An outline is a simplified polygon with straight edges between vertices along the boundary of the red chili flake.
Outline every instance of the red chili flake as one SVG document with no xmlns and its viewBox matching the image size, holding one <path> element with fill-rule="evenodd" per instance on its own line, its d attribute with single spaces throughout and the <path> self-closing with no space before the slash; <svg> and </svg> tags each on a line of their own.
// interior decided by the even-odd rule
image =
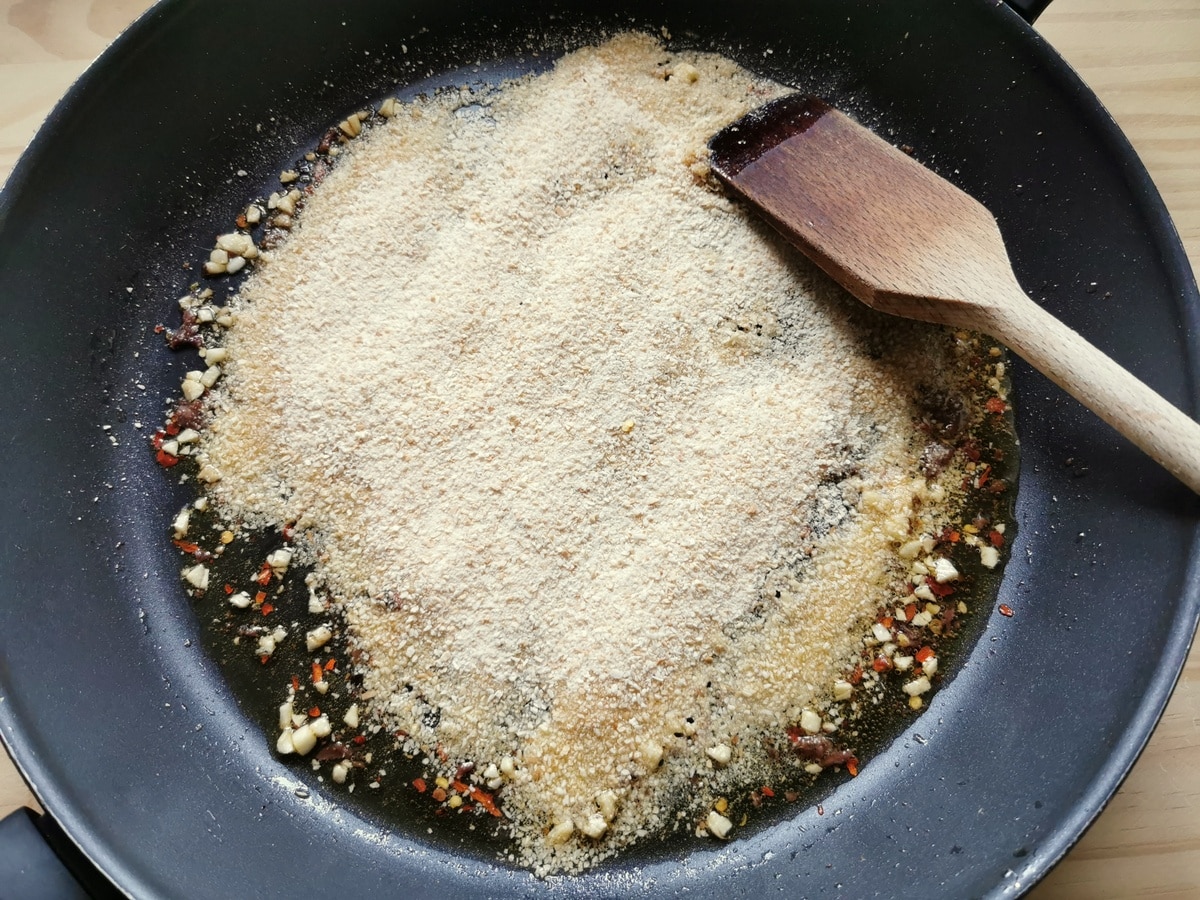
<svg viewBox="0 0 1200 900">
<path fill-rule="evenodd" d="M 935 655 L 931 647 L 926 645 L 916 652 L 914 659 L 919 663 L 923 663 Z"/>
<path fill-rule="evenodd" d="M 324 680 L 322 667 L 319 663 L 313 662 L 311 673 L 313 683 L 318 683 Z"/>
<path fill-rule="evenodd" d="M 257 591 L 253 599 L 255 605 L 260 605 L 266 600 L 267 594 L 262 591 Z"/>
<path fill-rule="evenodd" d="M 470 786 L 469 792 L 472 799 L 495 817 L 502 817 L 502 812 L 495 802 L 492 795 L 474 786 Z"/>
<path fill-rule="evenodd" d="M 762 795 L 771 798 L 775 797 L 775 792 L 768 786 L 763 786 L 760 790 Z"/>
<path fill-rule="evenodd" d="M 468 762 L 459 766 L 454 776 L 454 781 L 462 781 L 473 773 L 475 769 L 475 764 Z"/>
<path fill-rule="evenodd" d="M 269 563 L 264 562 L 258 574 L 255 579 L 260 586 L 266 586 L 271 581 L 272 570 Z"/>
<path fill-rule="evenodd" d="M 272 604 L 268 603 L 264 603 L 261 608 L 262 615 L 266 616 L 273 612 L 274 608 Z"/>
<path fill-rule="evenodd" d="M 998 610 L 1001 614 L 1007 617 L 1012 617 L 1014 613 L 1013 609 L 1006 604 L 999 604 Z"/>
<path fill-rule="evenodd" d="M 352 740 L 353 743 L 360 746 L 366 742 L 366 737 L 360 734 L 355 736 Z"/>
<path fill-rule="evenodd" d="M 238 215 L 235 220 L 237 226 L 242 229 L 246 229 L 248 226 L 248 222 L 244 213 Z"/>
<path fill-rule="evenodd" d="M 234 591 L 234 587 L 230 584 L 226 583 L 223 588 L 225 595 L 231 595 Z"/>
<path fill-rule="evenodd" d="M 979 472 L 975 479 L 974 483 L 976 488 L 980 488 L 987 484 L 991 473 L 991 466 L 985 464 Z"/>
<path fill-rule="evenodd" d="M 310 708 L 308 712 L 308 716 L 315 718 L 319 717 L 321 713 L 319 707 L 315 706 Z"/>
<path fill-rule="evenodd" d="M 175 466 L 179 461 L 178 457 L 167 453 L 160 449 L 156 455 L 156 460 L 162 467 L 169 468 Z"/>
<path fill-rule="evenodd" d="M 153 329 L 154 334 L 161 334 L 166 330 L 165 326 L 161 324 L 157 324 Z"/>
<path fill-rule="evenodd" d="M 984 405 L 987 410 L 995 414 L 1001 414 L 1006 411 L 1007 405 L 1004 400 L 1003 400 L 998 397 L 992 397 L 987 400 Z"/>
<path fill-rule="evenodd" d="M 282 530 L 282 535 L 285 540 L 291 540 L 295 530 L 294 523 L 286 523 Z"/>
<path fill-rule="evenodd" d="M 299 682 L 299 678 L 293 674 L 291 678 L 291 682 L 293 691 L 296 692 L 298 691 L 300 686 Z"/>
<path fill-rule="evenodd" d="M 193 554 L 200 548 L 196 543 L 179 540 L 175 540 L 172 542 L 184 552 L 189 554 Z"/>
<path fill-rule="evenodd" d="M 939 597 L 945 597 L 954 593 L 954 589 L 949 583 L 939 583 L 934 578 L 926 576 L 926 582 L 932 592 Z"/>
<path fill-rule="evenodd" d="M 894 624 L 894 617 L 888 615 L 881 618 L 880 623 L 885 628 L 891 629 Z"/>
<path fill-rule="evenodd" d="M 334 670 L 336 666 L 336 661 L 334 658 L 330 658 L 323 667 L 326 672 Z"/>
<path fill-rule="evenodd" d="M 856 777 L 858 773 L 858 762 L 856 758 L 851 757 L 846 763 L 846 768 L 852 777 Z"/>
<path fill-rule="evenodd" d="M 959 531 L 955 530 L 951 530 L 945 535 L 945 540 L 949 543 L 956 543 L 960 541 L 961 535 Z"/>
<path fill-rule="evenodd" d="M 451 788 L 458 793 L 465 794 L 469 793 L 469 785 L 459 780 L 455 780 L 451 782 Z"/>
<path fill-rule="evenodd" d="M 849 680 L 852 684 L 857 685 L 861 683 L 863 675 L 862 665 L 857 664 L 849 676 Z"/>
<path fill-rule="evenodd" d="M 164 431 L 161 429 L 156 430 L 151 439 L 151 443 L 154 450 L 156 451 L 160 451 L 166 435 Z"/>
<path fill-rule="evenodd" d="M 327 154 L 334 143 L 338 139 L 339 133 L 338 128 L 334 127 L 327 130 L 321 138 L 315 151 L 320 154 Z"/>
<path fill-rule="evenodd" d="M 446 791 L 440 787 L 436 787 L 432 793 L 432 797 L 438 802 L 444 802 L 447 798 Z"/>
<path fill-rule="evenodd" d="M 906 621 L 911 621 L 917 613 L 917 607 L 915 603 L 908 603 L 904 609 L 905 617 Z"/>
<path fill-rule="evenodd" d="M 881 673 L 888 671 L 892 667 L 890 662 L 885 656 L 877 656 L 874 660 L 872 664 L 874 671 Z"/>
<path fill-rule="evenodd" d="M 995 530 L 993 530 L 988 533 L 988 539 L 992 546 L 996 548 L 1002 547 L 1004 542 L 1004 538 L 1003 534 Z"/>
<path fill-rule="evenodd" d="M 412 784 L 419 793 L 423 793 L 428 789 L 425 780 L 418 777 L 412 781 Z"/>
<path fill-rule="evenodd" d="M 264 654 L 260 656 L 260 663 L 264 665 L 269 661 L 270 657 Z"/>
<path fill-rule="evenodd" d="M 199 398 L 193 401 L 180 401 L 172 412 L 166 428 L 168 434 L 178 434 L 182 428 L 200 429 L 203 425 L 204 413 L 204 400 Z"/>
</svg>

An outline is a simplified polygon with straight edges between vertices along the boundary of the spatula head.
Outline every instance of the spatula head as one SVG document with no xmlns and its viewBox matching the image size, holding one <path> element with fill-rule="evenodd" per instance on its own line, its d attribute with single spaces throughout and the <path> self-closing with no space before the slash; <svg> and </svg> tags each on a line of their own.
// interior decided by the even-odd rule
<svg viewBox="0 0 1200 900">
<path fill-rule="evenodd" d="M 776 100 L 720 131 L 710 142 L 712 169 L 734 194 L 744 199 L 850 292 L 873 307 L 899 315 L 958 326 L 978 327 L 979 315 L 1011 293 L 1015 281 L 995 219 L 982 204 L 818 98 L 796 94 Z"/>
</svg>

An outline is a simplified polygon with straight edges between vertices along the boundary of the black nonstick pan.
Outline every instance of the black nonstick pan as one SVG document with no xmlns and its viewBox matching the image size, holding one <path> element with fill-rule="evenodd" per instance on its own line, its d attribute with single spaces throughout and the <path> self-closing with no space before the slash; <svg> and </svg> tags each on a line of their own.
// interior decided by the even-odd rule
<svg viewBox="0 0 1200 900">
<path fill-rule="evenodd" d="M 179 556 L 166 539 L 171 518 L 189 493 L 158 469 L 146 440 L 188 364 L 153 335 L 191 279 L 180 265 L 200 261 L 234 214 L 334 122 L 382 96 L 542 69 L 560 52 L 631 26 L 670 36 L 670 45 L 713 49 L 845 108 L 982 200 L 997 216 L 1021 283 L 1031 295 L 1185 411 L 1195 415 L 1198 291 L 1166 212 L 1136 156 L 1092 95 L 1010 6 L 990 0 L 959 2 L 655 3 L 604 6 L 566 2 L 452 5 L 374 0 L 348 3 L 180 1 L 155 6 L 94 65 L 52 115 L 0 195 L 0 397 L 3 539 L 0 552 L 0 728 L 15 760 L 67 838 L 58 848 L 91 892 L 155 896 L 630 896 L 978 897 L 1019 895 L 1058 861 L 1107 801 L 1147 740 L 1183 663 L 1200 611 L 1193 551 L 1198 499 L 1038 375 L 1015 365 L 1021 456 L 1016 538 L 999 597 L 1015 615 L 993 615 L 960 671 L 901 736 L 815 808 L 802 808 L 740 841 L 637 854 L 579 877 L 542 881 L 363 810 L 341 795 L 313 789 L 302 770 L 280 762 L 200 644 L 201 625 L 179 582 Z"/>
</svg>

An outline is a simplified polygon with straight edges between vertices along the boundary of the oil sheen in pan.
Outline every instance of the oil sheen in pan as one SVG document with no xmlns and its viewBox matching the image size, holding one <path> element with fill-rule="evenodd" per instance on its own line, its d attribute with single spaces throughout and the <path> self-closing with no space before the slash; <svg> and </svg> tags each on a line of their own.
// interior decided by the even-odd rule
<svg viewBox="0 0 1200 900">
<path fill-rule="evenodd" d="M 444 816 L 441 807 L 414 797 L 413 785 L 423 785 L 427 771 L 419 758 L 405 759 L 389 751 L 390 734 L 360 735 L 364 740 L 356 744 L 324 746 L 315 753 L 319 761 L 359 764 L 366 758 L 370 767 L 385 768 L 388 776 L 371 781 L 365 791 L 361 782 L 354 801 L 383 819 L 423 830 L 437 820 L 437 831 L 484 854 L 496 846 L 486 838 L 490 828 L 475 827 L 479 821 L 467 816 Z M 260 721 L 268 735 L 276 730 L 280 678 L 267 676 L 260 661 L 245 647 L 270 636 L 271 626 L 259 623 L 247 624 L 245 616 L 230 612 L 220 592 L 208 592 L 198 609 L 214 623 L 205 638 L 211 652 L 220 659 L 245 708 Z M 732 814 L 744 813 L 750 830 L 786 816 L 790 804 L 815 801 L 837 782 L 829 777 L 816 783 L 800 778 L 793 785 L 779 780 L 768 795 L 751 788 L 729 808 Z M 861 759 L 867 759 L 912 717 L 898 681 L 891 683 L 887 697 L 858 723 L 854 742 Z M 220 561 L 204 560 L 216 584 L 239 584 L 278 549 L 281 536 L 262 533 L 231 543 Z M 295 634 L 317 627 L 320 617 L 305 622 L 307 599 L 302 570 L 289 570 L 281 594 L 267 572 L 262 597 L 254 596 L 255 608 L 279 610 Z M 992 484 L 1012 483 L 1017 464 L 1010 438 L 1011 411 L 1003 418 L 987 416 L 982 421 L 995 427 L 981 431 L 978 444 L 1001 448 L 990 463 Z M 353 115 L 323 137 L 316 149 L 317 160 L 298 160 L 295 184 L 304 185 L 314 178 L 339 135 L 354 138 L 363 124 Z M 966 600 L 969 609 L 989 608 L 997 576 L 964 558 L 959 563 L 971 576 L 972 590 L 958 592 L 956 601 Z M 304 652 L 302 643 L 295 639 L 274 648 L 269 665 L 276 671 L 307 672 L 313 654 Z M 1011 522 L 1009 495 L 984 491 L 985 504 L 974 511 L 988 522 Z M 353 675 L 350 689 L 324 699 L 308 693 L 330 719 L 340 723 L 349 703 L 355 701 Z M 982 618 L 968 615 L 958 637 L 939 646 L 939 657 L 949 666 Z M 230 244 L 223 260 L 210 260 L 214 275 L 236 269 L 226 260 L 238 258 L 238 250 Z M 643 852 L 654 853 L 689 840 L 686 830 L 661 845 L 648 844 Z M 297 765 L 317 789 L 319 779 L 303 761 Z M 199 533 L 213 533 L 202 515 L 195 514 Z M 344 647 L 331 655 L 340 660 L 339 671 L 347 671 Z M 239 650 L 230 652 L 231 633 L 239 640 Z M 185 539 L 183 549 L 194 554 Z"/>
</svg>

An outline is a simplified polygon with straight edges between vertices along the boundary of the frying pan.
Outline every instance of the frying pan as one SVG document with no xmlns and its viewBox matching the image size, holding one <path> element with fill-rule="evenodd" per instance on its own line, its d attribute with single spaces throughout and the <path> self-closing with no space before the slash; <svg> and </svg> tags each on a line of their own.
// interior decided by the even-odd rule
<svg viewBox="0 0 1200 900">
<path fill-rule="evenodd" d="M 1197 289 L 1164 208 L 1132 150 L 1089 91 L 1024 22 L 1016 9 L 989 1 L 906 4 L 877 0 L 739 5 L 664 0 L 596 7 L 578 1 L 456 5 L 370 0 L 348 3 L 167 0 L 139 19 L 66 96 L 16 168 L 0 201 L 0 342 L 4 546 L 0 546 L 0 728 L 16 762 L 68 839 L 56 848 L 93 894 L 219 897 L 336 891 L 343 896 L 663 896 L 1002 896 L 1021 894 L 1059 859 L 1111 796 L 1147 739 L 1183 663 L 1200 611 L 1193 552 L 1198 500 L 1021 363 L 1014 366 L 1022 454 L 1016 538 L 1000 592 L 1014 617 L 992 616 L 962 668 L 890 747 L 822 800 L 734 843 L 636 854 L 582 876 L 545 882 L 371 815 L 342 796 L 311 789 L 305 773 L 278 760 L 199 642 L 201 625 L 178 583 L 179 557 L 162 536 L 188 492 L 157 469 L 145 441 L 189 361 L 166 352 L 150 334 L 189 283 L 180 263 L 199 261 L 233 214 L 333 122 L 384 95 L 544 68 L 556 54 L 619 28 L 667 29 L 674 45 L 722 50 L 759 72 L 832 99 L 982 200 L 997 216 L 1023 287 L 1177 405 L 1195 414 Z"/>
</svg>

